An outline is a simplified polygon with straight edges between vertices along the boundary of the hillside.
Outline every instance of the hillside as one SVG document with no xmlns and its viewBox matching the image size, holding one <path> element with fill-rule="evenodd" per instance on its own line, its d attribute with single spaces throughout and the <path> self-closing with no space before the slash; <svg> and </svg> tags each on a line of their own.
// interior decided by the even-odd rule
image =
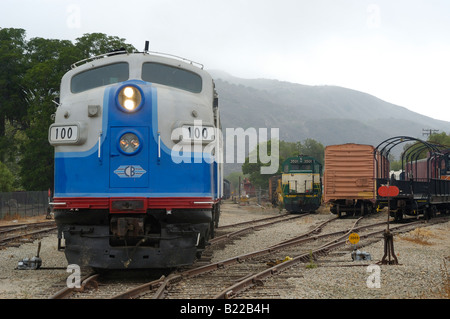
<svg viewBox="0 0 450 319">
<path fill-rule="evenodd" d="M 215 80 L 218 93 L 223 128 L 238 128 L 279 128 L 280 139 L 291 142 L 312 138 L 326 145 L 346 143 L 356 143 L 369 144 L 375 146 L 387 138 L 402 135 L 425 138 L 422 134 L 422 129 L 437 129 L 443 132 L 450 132 L 450 122 L 438 120 L 413 112 L 403 107 L 389 103 L 369 94 L 345 88 L 333 86 L 310 86 L 274 80 L 262 79 L 243 79 L 232 76 L 223 72 L 209 70 Z M 394 154 L 398 154 L 402 150 L 395 150 Z"/>
</svg>

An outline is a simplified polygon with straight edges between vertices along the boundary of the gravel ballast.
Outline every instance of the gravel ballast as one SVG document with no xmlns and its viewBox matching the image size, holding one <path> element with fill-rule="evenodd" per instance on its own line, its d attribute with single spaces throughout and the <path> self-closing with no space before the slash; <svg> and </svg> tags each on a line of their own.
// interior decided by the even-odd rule
<svg viewBox="0 0 450 319">
<path fill-rule="evenodd" d="M 448 270 L 450 262 L 450 222 L 431 225 L 424 224 L 412 231 L 394 236 L 395 252 L 401 265 L 374 265 L 383 258 L 383 240 L 372 242 L 361 240 L 359 249 L 370 254 L 373 260 L 368 261 L 352 261 L 351 252 L 354 247 L 349 245 L 315 261 L 315 267 L 308 268 L 305 264 L 300 264 L 282 273 L 284 284 L 277 290 L 278 298 L 285 299 L 307 298 L 312 299 L 392 299 L 449 298 L 449 288 Z M 63 252 L 57 250 L 57 234 L 55 230 L 46 236 L 31 243 L 24 243 L 17 247 L 4 248 L 0 250 L 0 299 L 41 299 L 50 297 L 63 284 L 70 274 L 66 271 L 67 263 Z M 273 244 L 273 237 L 278 242 L 307 231 L 333 216 L 326 212 L 294 220 L 289 223 L 276 224 L 268 229 L 257 231 L 231 243 L 214 253 L 212 262 L 262 248 L 268 243 Z M 278 210 L 256 206 L 240 206 L 230 203 L 222 205 L 222 211 L 220 225 L 224 225 L 279 215 Z M 19 261 L 24 258 L 30 258 L 36 255 L 39 240 L 41 244 L 40 256 L 43 262 L 40 270 L 16 270 Z M 353 224 L 355 220 L 346 219 L 337 221 L 334 227 Z M 276 284 L 273 277 L 262 286 L 254 289 L 267 289 Z M 386 213 L 370 218 L 370 223 L 386 217 Z M 250 298 L 243 294 L 240 298 Z M 332 226 L 327 231 L 333 231 Z M 375 280 L 378 275 L 379 282 Z"/>
</svg>

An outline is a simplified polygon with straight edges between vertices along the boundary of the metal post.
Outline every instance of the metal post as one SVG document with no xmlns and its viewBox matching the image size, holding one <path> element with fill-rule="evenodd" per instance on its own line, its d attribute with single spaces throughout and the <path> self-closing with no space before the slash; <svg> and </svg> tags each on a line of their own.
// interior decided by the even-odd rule
<svg viewBox="0 0 450 319">
<path fill-rule="evenodd" d="M 241 202 L 241 176 L 239 176 L 239 187 L 238 200 L 240 204 Z"/>
<path fill-rule="evenodd" d="M 395 255 L 394 249 L 393 236 L 390 232 L 389 228 L 390 206 L 390 197 L 388 197 L 388 213 L 387 228 L 384 233 L 384 255 L 380 263 L 384 265 L 388 264 L 392 264 L 396 265 L 398 264 L 398 260 L 396 256 Z M 391 255 L 393 259 L 392 261 L 391 259 Z M 386 260 L 386 256 L 387 258 L 389 260 Z"/>
</svg>

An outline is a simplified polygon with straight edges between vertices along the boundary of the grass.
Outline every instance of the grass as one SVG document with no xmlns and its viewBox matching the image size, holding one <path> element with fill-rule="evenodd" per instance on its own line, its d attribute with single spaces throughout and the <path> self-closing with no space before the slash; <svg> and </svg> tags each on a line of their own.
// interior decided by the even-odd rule
<svg viewBox="0 0 450 319">
<path fill-rule="evenodd" d="M 309 256 L 310 254 L 310 259 L 308 264 L 306 266 L 307 269 L 313 269 L 318 267 L 318 265 L 314 262 L 314 258 L 313 256 L 312 251 L 311 249 Z"/>
<path fill-rule="evenodd" d="M 417 228 L 412 231 L 411 231 L 406 234 L 399 237 L 400 239 L 422 245 L 428 245 L 426 246 L 434 245 L 429 241 L 431 237 L 435 237 L 434 236 L 433 232 L 424 228 Z"/>
</svg>

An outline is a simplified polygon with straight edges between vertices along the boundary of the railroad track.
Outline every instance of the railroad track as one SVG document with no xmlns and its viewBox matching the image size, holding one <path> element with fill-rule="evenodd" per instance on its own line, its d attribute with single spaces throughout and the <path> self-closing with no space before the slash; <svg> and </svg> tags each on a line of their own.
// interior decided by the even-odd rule
<svg viewBox="0 0 450 319">
<path fill-rule="evenodd" d="M 263 285 L 265 278 L 277 275 L 301 262 L 306 262 L 327 254 L 332 250 L 345 245 L 349 233 L 356 231 L 360 232 L 366 229 L 377 227 L 382 229 L 360 236 L 363 238 L 384 232 L 386 222 L 378 222 L 356 227 L 356 224 L 362 219 L 358 219 L 349 229 L 318 235 L 314 235 L 323 230 L 326 225 L 336 219 L 326 221 L 307 233 L 264 249 L 218 262 L 179 273 L 174 273 L 166 278 L 162 278 L 133 289 L 125 293 L 114 296 L 114 298 L 148 298 L 157 299 L 161 298 L 172 299 L 211 299 L 232 298 L 251 287 Z M 397 228 L 411 227 L 423 222 L 415 222 L 407 225 L 402 225 L 391 227 L 392 231 Z M 335 238 L 330 241 L 329 237 Z M 303 246 L 308 243 L 307 247 Z M 293 256 L 288 258 L 285 256 Z"/>
<path fill-rule="evenodd" d="M 153 299 L 189 299 L 232 298 L 243 295 L 247 298 L 277 298 L 276 293 L 269 295 L 265 293 L 258 292 L 258 287 L 263 285 L 269 277 L 273 277 L 274 287 L 271 291 L 276 291 L 277 281 L 283 279 L 283 273 L 300 263 L 310 262 L 328 254 L 335 249 L 345 246 L 350 232 L 358 232 L 361 238 L 371 238 L 377 242 L 381 238 L 374 238 L 381 235 L 386 228 L 386 222 L 377 222 L 364 225 L 358 225 L 362 219 L 354 220 L 353 225 L 334 231 L 324 232 L 326 226 L 340 219 L 330 218 L 307 232 L 289 239 L 262 249 L 216 262 L 201 261 L 188 268 L 157 276 L 151 280 L 146 281 L 141 278 L 134 281 L 121 278 L 114 280 L 102 276 L 92 275 L 84 280 L 81 289 L 69 291 L 61 295 L 55 295 L 51 298 L 79 298 L 128 299 L 132 298 Z M 391 225 L 390 230 L 396 232 L 415 227 L 419 224 L 424 224 L 424 221 L 415 221 L 405 224 Z M 206 256 L 217 249 L 217 245 L 213 244 L 205 251 Z M 286 216 L 278 216 L 269 223 L 279 220 L 290 221 Z M 246 227 L 252 221 L 238 226 L 254 230 L 255 226 Z M 229 235 L 236 232 L 222 235 L 225 240 L 234 237 Z M 240 231 L 236 236 L 249 233 Z M 256 221 L 256 223 L 265 223 L 265 221 Z M 257 225 L 258 230 L 263 225 Z M 252 286 L 257 288 L 249 290 Z"/>
<path fill-rule="evenodd" d="M 248 274 L 248 269 L 243 271 L 235 268 L 231 268 L 231 266 L 238 266 L 245 263 L 244 268 L 248 266 L 250 261 L 259 256 L 267 255 L 268 253 L 272 253 L 279 249 L 278 245 L 262 250 L 253 252 L 243 255 L 238 256 L 207 265 L 190 269 L 180 273 L 174 273 L 166 278 L 161 278 L 152 282 L 145 284 L 125 293 L 114 296 L 114 298 L 134 298 L 139 297 L 159 299 L 165 296 L 171 298 L 213 298 L 211 291 L 215 289 L 224 278 L 231 279 L 231 281 L 244 277 Z M 301 235 L 298 239 L 304 238 L 316 233 L 320 232 L 323 227 L 334 219 L 323 222 L 306 234 Z M 175 283 L 177 288 L 190 287 L 188 292 L 182 293 L 179 291 L 174 291 Z M 290 239 L 286 245 L 296 245 L 295 240 Z M 205 274 L 209 275 L 214 274 L 213 278 L 207 277 L 205 281 Z M 227 269 L 227 274 L 222 274 L 223 269 Z M 150 289 L 152 294 L 141 295 L 149 292 Z M 264 264 L 262 267 L 267 268 Z"/>
<path fill-rule="evenodd" d="M 111 299 L 114 295 L 119 294 L 132 289 L 146 282 L 152 281 L 162 276 L 150 271 L 128 270 L 126 272 L 122 271 L 112 271 L 104 273 L 100 273 L 92 271 L 86 271 L 87 275 L 80 279 L 80 288 L 74 287 L 72 288 L 65 286 L 52 295 L 49 299 Z"/>
<path fill-rule="evenodd" d="M 21 238 L 33 236 L 54 230 L 57 228 L 55 221 L 50 221 L 48 222 L 36 223 L 22 224 L 16 225 L 0 226 L 0 247 L 5 246 L 11 245 L 18 242 Z"/>
<path fill-rule="evenodd" d="M 235 237 L 241 236 L 250 232 L 254 231 L 273 225 L 277 223 L 289 221 L 299 218 L 307 216 L 309 214 L 301 214 L 297 215 L 287 214 L 283 214 L 283 215 L 261 219 L 254 220 L 225 226 L 217 228 L 217 232 L 220 234 L 226 229 L 231 228 L 233 231 L 217 236 L 209 241 L 211 245 L 219 243 L 226 241 Z"/>
<path fill-rule="evenodd" d="M 150 271 L 129 271 L 125 274 L 121 271 L 114 272 L 118 276 L 110 276 L 111 272 L 105 274 L 101 274 L 85 269 L 86 274 L 80 281 L 80 288 L 70 288 L 64 283 L 60 285 L 64 288 L 61 288 L 49 298 L 52 299 L 108 299 L 137 287 L 159 279 L 163 280 L 170 275 L 170 270 L 164 273 L 156 274 Z M 210 263 L 213 249 L 210 247 L 218 244 L 225 245 L 227 241 L 246 235 L 250 233 L 281 222 L 287 222 L 309 215 L 305 214 L 298 215 L 284 214 L 277 216 L 259 219 L 218 227 L 217 236 L 210 241 L 211 246 L 204 252 L 201 259 L 197 260 L 195 264 L 189 267 L 189 269 Z"/>
</svg>

